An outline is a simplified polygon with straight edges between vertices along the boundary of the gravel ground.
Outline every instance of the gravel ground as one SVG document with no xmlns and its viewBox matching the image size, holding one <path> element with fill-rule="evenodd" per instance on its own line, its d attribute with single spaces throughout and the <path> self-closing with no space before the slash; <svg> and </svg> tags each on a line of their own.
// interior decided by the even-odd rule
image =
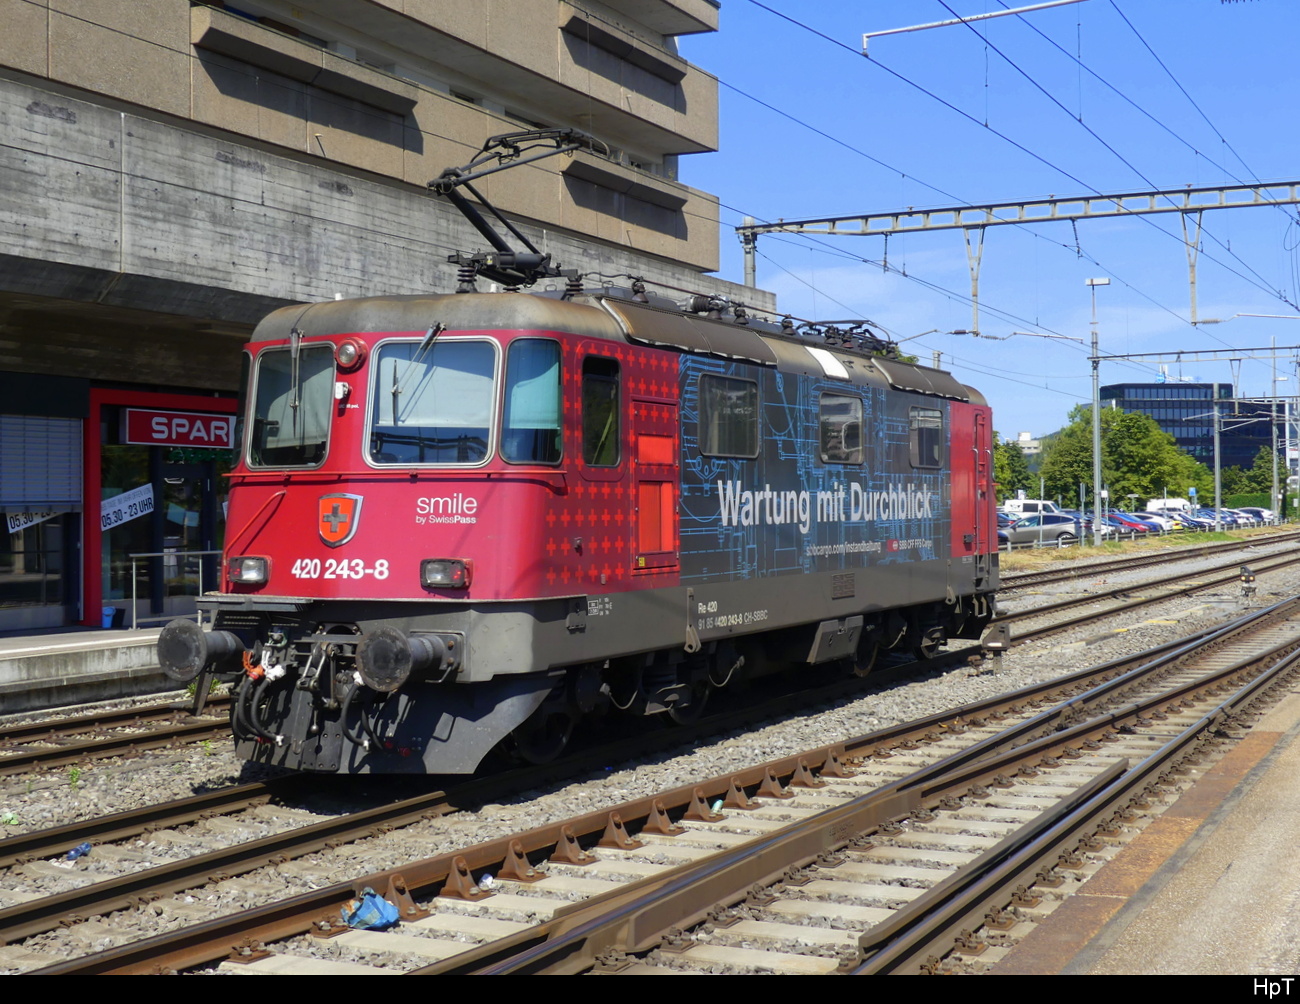
<svg viewBox="0 0 1300 1004">
<path fill-rule="evenodd" d="M 0 971 L 15 972 L 51 961 L 50 956 L 79 955 L 201 919 L 244 909 L 286 896 L 506 834 L 523 826 L 540 825 L 779 757 L 945 710 L 1151 647 L 1300 592 L 1299 568 L 1259 576 L 1257 596 L 1245 601 L 1236 585 L 1115 616 L 1102 627 L 1080 629 L 1024 646 L 974 669 L 964 666 L 885 686 L 865 681 L 860 697 L 831 705 L 794 709 L 785 717 L 699 748 L 654 755 L 654 762 L 613 764 L 553 790 L 526 792 L 505 804 L 487 806 L 302 859 L 130 911 L 33 938 L 24 947 L 46 957 L 42 962 L 22 955 L 23 949 L 0 949 Z M 12 833 L 59 824 L 263 776 L 235 759 L 224 742 L 180 751 L 88 765 L 78 773 L 0 779 L 0 830 Z M 73 863 L 32 862 L 0 876 L 0 908 L 26 896 L 48 894 L 104 876 L 231 844 L 314 818 L 299 808 L 279 815 L 265 809 L 238 820 L 213 820 L 100 849 Z M 1149 569 L 1019 591 L 1010 606 L 1029 606 L 1074 593 L 1139 582 L 1154 573 Z M 320 957 L 370 961 L 369 957 L 303 938 L 304 945 Z M 338 808 L 344 810 L 351 794 L 374 789 L 365 778 L 340 778 Z M 1195 574 L 1206 560 L 1173 556 L 1159 571 Z M 1242 556 L 1245 564 L 1275 550 L 1261 547 Z"/>
</svg>

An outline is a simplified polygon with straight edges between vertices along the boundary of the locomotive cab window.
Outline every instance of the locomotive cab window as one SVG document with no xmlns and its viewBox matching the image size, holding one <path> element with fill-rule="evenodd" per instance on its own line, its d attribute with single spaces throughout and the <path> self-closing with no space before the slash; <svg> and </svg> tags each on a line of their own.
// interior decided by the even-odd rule
<svg viewBox="0 0 1300 1004">
<path fill-rule="evenodd" d="M 511 343 L 507 353 L 505 404 L 501 443 L 501 455 L 507 462 L 551 464 L 559 462 L 562 453 L 560 348 L 558 342 L 538 339 L 518 339 Z"/>
<path fill-rule="evenodd" d="M 600 357 L 588 357 L 583 362 L 582 391 L 583 461 L 590 466 L 616 466 L 620 461 L 619 382 L 619 365 L 616 360 Z"/>
<path fill-rule="evenodd" d="M 819 409 L 819 427 L 820 453 L 823 463 L 861 464 L 863 459 L 862 431 L 863 423 L 863 405 L 860 398 L 825 393 L 820 396 Z"/>
<path fill-rule="evenodd" d="M 910 444 L 909 449 L 911 466 L 915 468 L 939 468 L 943 465 L 944 455 L 944 429 L 943 414 L 939 409 L 910 408 Z"/>
<path fill-rule="evenodd" d="M 701 374 L 699 381 L 699 447 L 702 455 L 752 459 L 758 456 L 758 387 L 755 381 L 720 376 L 712 374 Z"/>
<path fill-rule="evenodd" d="M 431 335 L 420 341 L 386 342 L 378 350 L 374 371 L 369 448 L 369 460 L 378 465 L 438 464 L 443 465 L 475 465 L 488 458 L 494 402 L 496 353 L 493 343 L 479 340 L 435 338 Z"/>
<path fill-rule="evenodd" d="M 333 405 L 334 362 L 332 344 L 303 345 L 295 352 L 288 348 L 267 350 L 258 355 L 248 458 L 250 468 L 317 467 L 325 460 Z"/>
</svg>

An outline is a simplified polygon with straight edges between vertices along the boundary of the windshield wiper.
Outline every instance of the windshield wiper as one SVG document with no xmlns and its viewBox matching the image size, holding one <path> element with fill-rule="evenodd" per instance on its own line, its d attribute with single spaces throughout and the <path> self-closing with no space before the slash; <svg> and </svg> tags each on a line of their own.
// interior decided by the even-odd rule
<svg viewBox="0 0 1300 1004">
<path fill-rule="evenodd" d="M 404 391 L 415 368 L 420 364 L 439 334 L 446 330 L 446 326 L 439 321 L 428 328 L 414 356 L 408 362 L 406 367 L 399 378 L 395 359 L 393 368 L 392 399 L 393 425 L 400 425 L 399 397 Z"/>
<path fill-rule="evenodd" d="M 297 432 L 297 422 L 301 401 L 300 376 L 301 332 L 295 324 L 292 328 L 290 334 L 290 372 L 291 394 L 290 405 L 293 422 L 293 430 Z"/>
</svg>

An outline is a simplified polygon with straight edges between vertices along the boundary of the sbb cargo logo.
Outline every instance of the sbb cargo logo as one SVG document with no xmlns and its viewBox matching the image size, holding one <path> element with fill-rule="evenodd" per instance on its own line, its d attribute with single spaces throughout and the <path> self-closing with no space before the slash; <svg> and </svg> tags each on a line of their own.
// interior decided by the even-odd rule
<svg viewBox="0 0 1300 1004">
<path fill-rule="evenodd" d="M 321 539 L 327 546 L 338 547 L 348 542 L 354 535 L 358 526 L 363 500 L 362 496 L 340 493 L 320 497 L 318 501 L 318 528 Z"/>
</svg>

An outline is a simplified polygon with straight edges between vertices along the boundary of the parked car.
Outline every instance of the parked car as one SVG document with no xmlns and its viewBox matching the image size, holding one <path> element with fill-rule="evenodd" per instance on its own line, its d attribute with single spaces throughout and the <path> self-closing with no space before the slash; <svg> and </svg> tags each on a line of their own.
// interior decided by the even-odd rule
<svg viewBox="0 0 1300 1004">
<path fill-rule="evenodd" d="M 1135 521 L 1118 515 L 1113 512 L 1106 515 L 1106 521 L 1120 534 L 1143 535 L 1155 532 L 1153 526 L 1149 524 Z"/>
<path fill-rule="evenodd" d="M 1242 507 L 1241 511 L 1249 513 L 1259 520 L 1262 525 L 1275 525 L 1278 521 L 1277 513 L 1270 509 L 1259 507 Z"/>
<path fill-rule="evenodd" d="M 1237 508 L 1227 509 L 1224 511 L 1230 513 L 1239 519 L 1243 525 L 1250 527 L 1259 525 L 1261 521 L 1252 513 L 1246 510 Z"/>
<path fill-rule="evenodd" d="M 1154 523 L 1164 532 L 1172 531 L 1175 527 L 1175 522 L 1171 513 L 1158 513 L 1147 511 L 1133 513 L 1133 515 Z"/>
<path fill-rule="evenodd" d="M 1117 510 L 1113 513 L 1118 517 L 1133 523 L 1137 523 L 1146 526 L 1149 532 L 1163 532 L 1164 528 L 1162 524 L 1146 516 Z"/>
<path fill-rule="evenodd" d="M 1012 526 L 999 531 L 1000 542 L 1013 544 L 1050 543 L 1058 545 L 1073 543 L 1084 533 L 1079 521 L 1060 513 L 1045 513 L 1047 514 L 1027 516 L 1017 521 Z M 1007 536 L 1003 542 L 1003 534 Z"/>
<path fill-rule="evenodd" d="M 1063 514 L 1075 519 L 1079 523 L 1082 528 L 1084 535 L 1091 537 L 1093 533 L 1093 521 L 1091 513 L 1085 512 L 1078 510 L 1069 509 L 1061 511 Z M 1113 535 L 1115 529 L 1108 525 L 1103 525 L 1101 529 L 1103 536 Z"/>
<path fill-rule="evenodd" d="M 1189 512 L 1178 512 L 1170 511 L 1169 515 L 1180 528 L 1196 532 L 1213 529 L 1213 521 L 1204 519 Z"/>
<path fill-rule="evenodd" d="M 1219 510 L 1217 521 L 1215 510 L 1211 508 L 1204 508 L 1197 511 L 1196 515 L 1201 518 L 1209 521 L 1212 526 L 1217 522 L 1221 526 L 1229 528 L 1235 528 L 1240 525 L 1240 521 L 1236 516 L 1225 510 Z"/>
<path fill-rule="evenodd" d="M 1060 513 L 1060 509 L 1055 502 L 1048 500 L 1022 499 L 1010 499 L 1003 503 L 1002 510 L 1019 518 L 1027 515 L 1043 513 Z"/>
</svg>

